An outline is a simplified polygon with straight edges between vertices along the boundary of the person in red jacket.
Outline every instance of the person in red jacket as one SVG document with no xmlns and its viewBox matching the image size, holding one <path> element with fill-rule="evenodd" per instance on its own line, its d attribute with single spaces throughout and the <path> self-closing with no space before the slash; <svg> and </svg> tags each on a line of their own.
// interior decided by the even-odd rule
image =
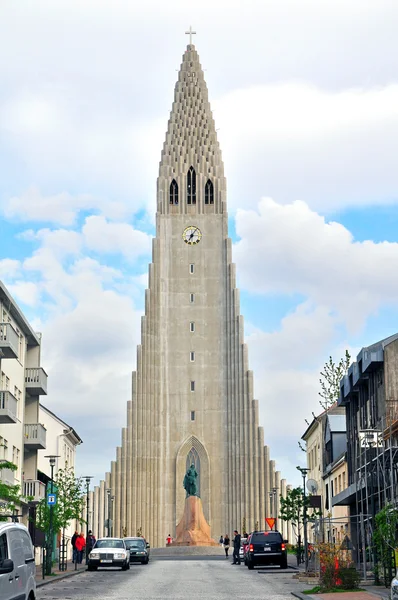
<svg viewBox="0 0 398 600">
<path fill-rule="evenodd" d="M 80 564 L 82 563 L 84 549 L 86 544 L 85 539 L 83 533 L 79 533 L 81 534 L 77 537 L 75 544 L 77 552 L 77 563 Z"/>
</svg>

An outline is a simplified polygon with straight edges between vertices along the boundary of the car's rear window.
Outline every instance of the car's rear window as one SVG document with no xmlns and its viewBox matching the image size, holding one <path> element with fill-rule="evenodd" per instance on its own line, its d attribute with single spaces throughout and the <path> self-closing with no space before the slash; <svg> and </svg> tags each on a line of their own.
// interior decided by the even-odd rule
<svg viewBox="0 0 398 600">
<path fill-rule="evenodd" d="M 257 532 L 252 535 L 251 541 L 252 543 L 265 542 L 280 542 L 282 541 L 282 537 L 280 533 L 274 532 Z"/>
<path fill-rule="evenodd" d="M 144 548 L 145 546 L 144 541 L 142 540 L 125 540 L 126 547 L 129 549 L 132 548 Z"/>
</svg>

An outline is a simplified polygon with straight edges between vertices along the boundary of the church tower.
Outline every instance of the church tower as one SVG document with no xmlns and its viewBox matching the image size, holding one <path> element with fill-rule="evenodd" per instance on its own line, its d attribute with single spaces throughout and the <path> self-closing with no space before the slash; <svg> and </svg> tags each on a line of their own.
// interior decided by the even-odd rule
<svg viewBox="0 0 398 600">
<path fill-rule="evenodd" d="M 269 496 L 276 479 L 263 438 L 263 430 L 258 425 L 258 403 L 253 397 L 253 375 L 249 369 L 232 252 L 232 245 L 229 237 L 224 168 L 204 76 L 195 47 L 192 43 L 187 46 L 180 69 L 160 163 L 157 192 L 156 236 L 153 241 L 152 262 L 149 266 L 149 283 L 145 298 L 145 315 L 142 319 L 141 345 L 137 348 L 137 369 L 132 378 L 132 399 L 128 404 L 128 420 L 109 479 L 115 499 L 113 535 L 135 535 L 140 530 L 153 546 L 163 546 L 167 535 L 174 536 L 176 525 L 183 515 L 185 496 L 183 481 L 187 466 L 194 463 L 199 474 L 198 483 L 205 517 L 210 526 L 213 537 L 246 526 L 248 530 L 264 526 L 264 518 L 269 515 Z"/>
</svg>

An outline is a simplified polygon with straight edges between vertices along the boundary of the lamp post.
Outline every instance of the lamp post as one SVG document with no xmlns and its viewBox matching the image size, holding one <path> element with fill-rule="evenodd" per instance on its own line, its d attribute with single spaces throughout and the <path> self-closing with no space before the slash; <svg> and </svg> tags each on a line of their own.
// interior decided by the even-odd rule
<svg viewBox="0 0 398 600">
<path fill-rule="evenodd" d="M 52 560 L 53 548 L 54 535 L 53 526 L 53 520 L 54 502 L 48 503 L 50 508 L 49 523 L 49 542 L 47 546 L 46 567 L 46 574 L 51 575 Z M 54 472 L 54 468 L 56 463 L 56 459 L 59 458 L 59 455 L 48 455 L 44 457 L 49 459 L 51 472 L 50 491 L 52 497 L 54 493 L 53 478 Z"/>
<path fill-rule="evenodd" d="M 88 543 L 87 543 L 89 528 L 89 496 L 90 480 L 94 477 L 92 476 L 85 476 L 84 478 L 86 482 L 86 566 L 88 563 Z"/>
<path fill-rule="evenodd" d="M 275 517 L 274 530 L 276 531 L 278 530 L 277 515 L 278 510 L 277 503 L 277 494 L 278 488 L 276 487 L 275 486 L 272 490 L 274 501 L 273 499 L 274 509 L 274 519 Z"/>
<path fill-rule="evenodd" d="M 111 538 L 111 489 L 108 488 L 106 491 L 107 495 L 107 536 Z"/>
<path fill-rule="evenodd" d="M 298 466 L 296 468 L 301 472 L 303 479 L 303 518 L 304 540 L 305 567 L 306 573 L 308 570 L 308 549 L 307 528 L 307 516 L 306 493 L 306 487 L 305 482 L 307 474 L 310 470 L 309 468 L 306 468 Z"/>
</svg>

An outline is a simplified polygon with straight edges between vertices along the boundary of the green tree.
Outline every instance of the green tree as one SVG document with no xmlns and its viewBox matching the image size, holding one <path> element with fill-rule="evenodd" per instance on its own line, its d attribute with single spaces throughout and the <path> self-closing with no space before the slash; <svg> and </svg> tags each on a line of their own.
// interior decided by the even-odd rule
<svg viewBox="0 0 398 600">
<path fill-rule="evenodd" d="M 310 509 L 310 500 L 308 495 L 304 495 L 302 487 L 296 487 L 287 492 L 286 498 L 280 497 L 280 513 L 279 518 L 285 521 L 290 522 L 298 541 L 296 552 L 297 558 L 297 563 L 299 564 L 301 557 L 301 535 L 303 530 L 304 520 L 304 507 L 306 511 L 307 522 L 312 522 L 321 514 L 317 511 Z M 310 515 L 308 509 L 312 511 Z"/>
<path fill-rule="evenodd" d="M 21 501 L 20 492 L 20 486 L 8 484 L 0 479 L 0 521 L 7 521 L 10 515 L 12 515 L 17 509 Z M 7 469 L 14 471 L 17 471 L 17 466 L 11 462 L 5 460 L 0 462 L 0 471 Z"/>
<path fill-rule="evenodd" d="M 394 553 L 398 545 L 397 533 L 398 531 L 398 510 L 392 505 L 386 505 L 383 509 L 378 512 L 375 517 L 375 527 L 373 535 L 373 539 L 383 572 L 385 585 L 389 586 L 393 575 L 392 568 L 394 561 Z"/>
<path fill-rule="evenodd" d="M 52 535 L 62 530 L 64 538 L 65 530 L 73 519 L 81 520 L 81 516 L 84 505 L 84 482 L 82 478 L 76 478 L 72 467 L 65 466 L 65 469 L 59 469 L 54 479 L 53 488 L 57 498 L 56 504 L 52 509 Z M 51 509 L 47 503 L 47 498 L 43 498 L 39 503 L 36 512 L 36 527 L 47 534 L 46 547 L 47 545 L 47 574 L 51 573 L 51 563 L 52 559 L 51 552 L 53 540 L 51 535 L 50 526 L 50 519 Z"/>
<path fill-rule="evenodd" d="M 338 364 L 334 362 L 331 356 L 329 357 L 329 361 L 325 363 L 323 371 L 320 373 L 321 377 L 319 381 L 321 388 L 319 395 L 321 399 L 319 402 L 321 406 L 324 410 L 327 410 L 338 400 L 340 392 L 340 382 L 344 375 L 346 374 L 351 363 L 351 357 L 347 349 L 344 358 L 341 358 Z"/>
</svg>

